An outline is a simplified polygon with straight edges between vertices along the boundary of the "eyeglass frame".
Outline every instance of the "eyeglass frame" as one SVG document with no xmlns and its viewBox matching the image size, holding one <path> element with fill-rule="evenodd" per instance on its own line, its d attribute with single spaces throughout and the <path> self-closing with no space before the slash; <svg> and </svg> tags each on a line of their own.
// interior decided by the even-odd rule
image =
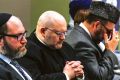
<svg viewBox="0 0 120 80">
<path fill-rule="evenodd" d="M 111 39 L 112 38 L 112 34 L 113 30 L 111 30 L 107 29 L 103 23 L 101 21 L 101 24 L 107 32 L 108 38 Z"/>
<path fill-rule="evenodd" d="M 55 33 L 56 35 L 60 36 L 65 35 L 66 37 L 67 33 L 68 32 L 63 32 L 57 31 L 49 28 L 45 28 Z"/>
<path fill-rule="evenodd" d="M 25 33 L 13 34 L 5 34 L 7 33 L 0 34 L 0 38 L 1 38 L 5 36 L 16 38 L 19 42 L 20 41 L 24 38 L 22 37 L 26 37 L 27 31 L 23 32 Z"/>
</svg>

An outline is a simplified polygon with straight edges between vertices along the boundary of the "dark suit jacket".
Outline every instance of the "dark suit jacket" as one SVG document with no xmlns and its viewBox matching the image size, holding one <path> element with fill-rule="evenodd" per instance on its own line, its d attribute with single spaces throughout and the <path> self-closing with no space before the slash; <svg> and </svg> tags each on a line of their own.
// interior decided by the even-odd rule
<svg viewBox="0 0 120 80">
<path fill-rule="evenodd" d="M 98 46 L 91 38 L 85 30 L 79 26 L 75 26 L 77 27 L 74 27 L 73 31 L 67 36 L 65 41 L 73 47 L 75 51 L 77 59 L 81 61 L 84 66 L 85 76 L 85 80 L 112 80 L 112 79 L 114 75 L 114 74 L 113 70 L 115 65 L 118 65 L 118 61 L 116 57 L 111 51 L 107 50 L 106 49 L 103 53 L 101 50 Z"/>
<path fill-rule="evenodd" d="M 0 80 L 24 80 L 11 66 L 4 62 L 5 61 L 0 60 Z"/>
<path fill-rule="evenodd" d="M 64 74 L 62 73 L 63 71 L 64 65 L 65 67 L 65 63 L 67 60 L 71 60 L 72 59 L 73 60 L 74 53 L 72 56 L 73 49 L 72 51 L 72 47 L 68 46 L 65 42 L 62 49 L 54 50 L 43 44 L 37 39 L 34 33 L 32 33 L 28 39 L 27 47 L 28 51 L 26 55 L 22 58 L 18 60 L 19 63 L 31 72 L 32 75 L 35 80 L 66 80 L 66 78 Z"/>
</svg>

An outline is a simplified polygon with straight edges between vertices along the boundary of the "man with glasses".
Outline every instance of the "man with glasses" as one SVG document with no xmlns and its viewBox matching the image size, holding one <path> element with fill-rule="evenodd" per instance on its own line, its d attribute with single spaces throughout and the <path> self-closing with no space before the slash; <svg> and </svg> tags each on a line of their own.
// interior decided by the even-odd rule
<svg viewBox="0 0 120 80">
<path fill-rule="evenodd" d="M 21 21 L 18 17 L 13 16 L 12 14 L 4 13 L 0 13 L 0 80 L 32 80 L 32 79 L 29 75 L 15 60 L 15 59 L 23 57 L 26 53 L 27 50 L 26 50 L 25 46 L 27 42 L 26 37 L 25 39 L 26 35 L 26 31 Z"/>
<path fill-rule="evenodd" d="M 76 56 L 78 60 L 80 60 L 84 67 L 85 79 L 86 80 L 112 80 L 114 76 L 114 68 L 118 67 L 118 61 L 114 53 L 113 52 L 115 49 L 118 43 L 119 39 L 115 37 L 119 37 L 118 32 L 115 32 L 114 27 L 115 29 L 115 24 L 118 20 L 120 15 L 120 12 L 115 7 L 111 5 L 100 1 L 96 1 L 96 2 L 93 1 L 90 7 L 90 13 L 85 20 L 80 23 L 79 26 L 75 26 L 73 30 L 71 31 L 70 35 L 67 36 L 65 41 L 73 47 L 76 53 Z M 99 48 L 99 44 L 102 40 L 105 44 L 105 50 L 102 51 L 100 47 Z M 110 42 L 114 42 L 114 44 L 110 44 Z M 109 5 L 109 8 L 108 6 Z"/>
<path fill-rule="evenodd" d="M 31 34 L 28 38 L 28 42 L 27 47 L 28 51 L 26 55 L 22 58 L 18 60 L 19 62 L 20 63 L 31 72 L 34 79 L 37 80 L 76 80 L 76 77 L 80 78 L 83 77 L 83 67 L 80 63 L 80 61 L 76 61 L 74 57 L 73 50 L 68 44 L 64 43 L 64 41 L 67 29 L 67 25 L 66 21 L 62 15 L 54 11 L 46 11 L 40 16 L 38 21 L 37 24 L 35 32 L 31 33 Z"/>
</svg>

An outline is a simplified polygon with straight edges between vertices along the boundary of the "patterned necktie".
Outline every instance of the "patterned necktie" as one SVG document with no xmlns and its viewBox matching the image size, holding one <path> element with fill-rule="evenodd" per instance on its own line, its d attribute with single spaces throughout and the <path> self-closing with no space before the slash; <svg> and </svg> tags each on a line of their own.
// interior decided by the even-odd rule
<svg viewBox="0 0 120 80">
<path fill-rule="evenodd" d="M 21 73 L 25 80 L 29 80 L 28 79 L 20 65 L 19 65 L 17 61 L 11 61 L 10 63 L 15 67 L 16 67 L 19 72 Z"/>
</svg>

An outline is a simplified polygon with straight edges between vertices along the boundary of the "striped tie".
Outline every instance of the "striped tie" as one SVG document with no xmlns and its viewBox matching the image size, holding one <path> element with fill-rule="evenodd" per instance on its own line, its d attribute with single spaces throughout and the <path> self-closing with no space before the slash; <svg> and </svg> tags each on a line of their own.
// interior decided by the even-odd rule
<svg viewBox="0 0 120 80">
<path fill-rule="evenodd" d="M 25 80 L 29 80 L 28 79 L 20 65 L 19 65 L 17 61 L 11 61 L 10 63 L 15 67 L 16 67 L 19 72 L 21 73 Z"/>
</svg>

